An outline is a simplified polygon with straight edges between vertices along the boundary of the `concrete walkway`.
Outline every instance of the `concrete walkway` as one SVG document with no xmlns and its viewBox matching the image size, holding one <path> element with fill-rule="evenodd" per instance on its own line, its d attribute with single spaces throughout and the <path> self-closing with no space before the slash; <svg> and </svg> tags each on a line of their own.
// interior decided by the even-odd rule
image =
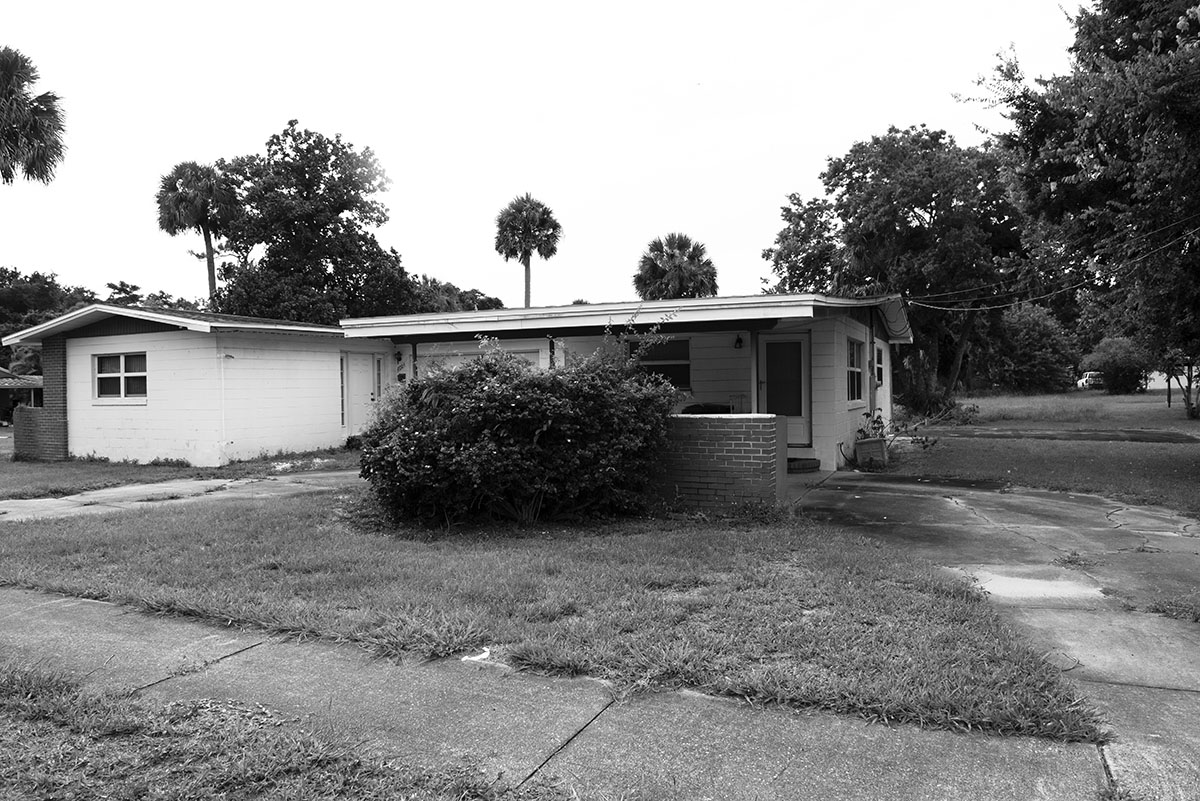
<svg viewBox="0 0 1200 801">
<path fill-rule="evenodd" d="M 1200 799 L 1200 624 L 1142 612 L 1153 600 L 1200 593 L 1200 523 L 1164 509 L 1130 506 L 1099 497 L 1027 490 L 1001 490 L 997 486 L 937 483 L 929 480 L 873 474 L 838 473 L 803 494 L 798 503 L 811 516 L 861 528 L 873 538 L 946 567 L 979 583 L 1007 618 L 1025 631 L 1109 718 L 1118 739 L 1099 750 L 1103 768 L 1139 799 Z"/>
<path fill-rule="evenodd" d="M 206 697 L 235 698 L 329 724 L 391 756 L 434 762 L 473 754 L 515 783 L 537 773 L 561 776 L 587 798 L 790 799 L 1092 799 L 1110 774 L 1145 799 L 1200 799 L 1200 626 L 1126 610 L 1161 590 L 1194 589 L 1200 570 L 1200 525 L 1167 512 L 1119 506 L 1102 499 L 893 479 L 865 474 L 835 473 L 797 478 L 795 485 L 806 513 L 865 528 L 869 534 L 979 580 L 1014 623 L 1023 626 L 1110 716 L 1120 739 L 1104 749 L 1025 738 L 1001 738 L 867 724 L 857 718 L 762 709 L 692 693 L 655 693 L 617 701 L 604 683 L 524 675 L 483 659 L 401 664 L 371 658 L 356 647 L 297 642 L 180 619 L 144 615 L 111 604 L 14 589 L 0 589 L 0 656 L 66 670 L 95 686 L 130 688 L 155 701 Z M 325 491 L 357 481 L 352 470 L 325 474 L 303 473 L 267 480 L 106 490 L 39 507 L 3 507 L 5 520 L 112 512 L 146 503 L 204 503 L 242 496 Z"/>
</svg>

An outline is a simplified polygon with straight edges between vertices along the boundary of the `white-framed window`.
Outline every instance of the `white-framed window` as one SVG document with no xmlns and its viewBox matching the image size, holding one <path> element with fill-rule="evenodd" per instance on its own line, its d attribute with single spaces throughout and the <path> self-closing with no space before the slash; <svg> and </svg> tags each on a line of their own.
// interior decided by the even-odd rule
<svg viewBox="0 0 1200 801">
<path fill-rule="evenodd" d="M 346 427 L 346 356 L 344 353 L 340 355 L 339 364 L 340 394 L 341 401 L 340 408 L 340 426 Z"/>
<path fill-rule="evenodd" d="M 384 383 L 383 377 L 384 365 L 384 356 L 375 356 L 374 373 L 374 391 L 373 400 L 378 401 L 382 399 Z"/>
<path fill-rule="evenodd" d="M 94 356 L 94 397 L 99 400 L 138 399 L 145 399 L 148 395 L 147 357 L 145 352 L 135 353 L 101 354 Z"/>
<path fill-rule="evenodd" d="M 875 346 L 875 357 L 874 366 L 876 386 L 883 386 L 885 378 L 885 352 L 883 346 Z"/>
<path fill-rule="evenodd" d="M 641 352 L 639 361 L 641 366 L 648 371 L 664 376 L 676 387 L 682 389 L 691 389 L 690 339 L 671 339 L 659 344 L 649 346 Z M 633 342 L 630 346 L 631 355 L 638 353 L 641 343 Z"/>
<path fill-rule="evenodd" d="M 854 339 L 847 339 L 847 401 L 851 403 L 863 401 L 863 382 L 864 344 Z"/>
</svg>

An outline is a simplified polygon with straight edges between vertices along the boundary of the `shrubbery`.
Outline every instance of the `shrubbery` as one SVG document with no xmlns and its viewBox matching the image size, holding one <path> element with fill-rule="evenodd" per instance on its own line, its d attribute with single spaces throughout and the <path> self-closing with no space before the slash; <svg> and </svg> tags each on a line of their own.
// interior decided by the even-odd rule
<svg viewBox="0 0 1200 801">
<path fill-rule="evenodd" d="M 1090 354 L 1084 358 L 1081 367 L 1084 371 L 1099 371 L 1103 376 L 1105 390 L 1110 394 L 1129 394 L 1143 389 L 1151 366 L 1151 360 L 1147 353 L 1129 338 L 1121 337 L 1110 337 L 1102 340 Z"/>
<path fill-rule="evenodd" d="M 612 343 L 595 354 L 569 366 L 543 370 L 490 344 L 482 355 L 454 369 L 436 371 L 406 383 L 384 403 L 378 418 L 362 435 L 362 473 L 383 505 L 395 516 L 440 525 L 478 515 L 510 518 L 527 523 L 542 517 L 629 512 L 644 508 L 644 494 L 666 443 L 667 420 L 677 392 L 665 379 L 642 371 Z"/>
<path fill-rule="evenodd" d="M 994 383 L 1005 390 L 1024 393 L 1060 392 L 1071 388 L 1074 383 L 1071 367 L 1077 358 L 1068 336 L 1060 324 L 1047 309 L 1031 304 L 1022 304 L 1004 311 L 998 333 L 998 345 L 989 362 L 989 375 Z"/>
</svg>

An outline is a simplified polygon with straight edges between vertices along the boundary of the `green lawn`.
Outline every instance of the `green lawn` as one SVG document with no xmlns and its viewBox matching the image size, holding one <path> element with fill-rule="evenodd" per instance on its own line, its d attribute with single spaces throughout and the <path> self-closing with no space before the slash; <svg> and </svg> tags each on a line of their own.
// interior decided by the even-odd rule
<svg viewBox="0 0 1200 801">
<path fill-rule="evenodd" d="M 907 559 L 847 531 L 796 521 L 760 527 L 652 519 L 589 528 L 466 533 L 425 541 L 349 524 L 368 506 L 359 493 L 167 506 L 78 519 L 0 524 L 0 583 L 125 602 L 139 608 L 356 643 L 382 655 L 437 657 L 492 647 L 494 655 L 516 666 L 557 675 L 585 674 L 609 679 L 625 690 L 685 687 L 767 703 L 851 713 L 882 721 L 1091 741 L 1103 739 L 1097 716 L 1082 703 L 1075 689 L 1003 623 L 978 591 L 922 562 Z"/>
<path fill-rule="evenodd" d="M 1040 439 L 977 439 L 944 437 L 933 447 L 925 450 L 904 446 L 893 450 L 889 471 L 901 474 L 1005 481 L 1014 485 L 1072 492 L 1100 494 L 1132 502 L 1156 504 L 1200 516 L 1200 443 L 1175 444 L 1104 441 L 1076 442 Z M 1165 406 L 1165 391 L 1160 390 L 1138 395 L 1108 396 L 1098 392 L 1078 392 L 1046 396 L 1002 396 L 963 399 L 980 407 L 979 426 L 998 428 L 1084 429 L 1136 428 L 1180 431 L 1200 437 L 1200 421 L 1186 419 L 1178 402 L 1171 410 Z"/>
<path fill-rule="evenodd" d="M 171 480 L 193 478 L 225 478 L 232 479 L 271 474 L 277 462 L 294 462 L 297 469 L 357 469 L 359 452 L 341 449 L 294 455 L 283 455 L 236 463 L 218 468 L 196 468 L 183 466 L 142 464 L 85 460 L 80 459 L 56 462 L 12 461 L 11 456 L 11 439 L 0 441 L 10 443 L 0 448 L 0 500 L 65 496 L 85 491 L 138 483 L 155 483 Z M 0 436 L 11 434 L 12 428 L 0 429 Z"/>
<path fill-rule="evenodd" d="M 495 786 L 496 779 L 469 764 L 430 769 L 370 755 L 359 744 L 299 730 L 298 721 L 282 719 L 264 708 L 226 701 L 185 701 L 159 707 L 121 695 L 88 693 L 66 678 L 35 669 L 0 662 L 0 797 L 83 800 L 155 798 L 164 801 L 196 801 L 200 799 L 405 799 L 409 801 L 552 801 L 569 798 L 566 793 L 546 783 L 515 790 Z"/>
</svg>

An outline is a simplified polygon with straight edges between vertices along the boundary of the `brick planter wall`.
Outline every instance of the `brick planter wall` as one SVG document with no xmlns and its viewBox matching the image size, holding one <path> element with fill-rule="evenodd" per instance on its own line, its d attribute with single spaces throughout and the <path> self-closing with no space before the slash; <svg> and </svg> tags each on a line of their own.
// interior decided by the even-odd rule
<svg viewBox="0 0 1200 801">
<path fill-rule="evenodd" d="M 668 504 L 704 509 L 718 509 L 745 502 L 775 503 L 782 484 L 779 476 L 786 471 L 786 448 L 781 449 L 779 434 L 783 419 L 772 415 L 674 415 L 669 422 L 669 445 L 663 461 L 665 469 L 658 488 L 661 495 Z"/>
<path fill-rule="evenodd" d="M 64 460 L 69 458 L 67 429 L 66 380 L 66 339 L 60 336 L 45 339 L 42 346 L 43 392 L 43 406 L 39 408 L 31 407 L 17 407 L 14 411 L 14 455 L 18 458 L 42 460 Z"/>
</svg>

